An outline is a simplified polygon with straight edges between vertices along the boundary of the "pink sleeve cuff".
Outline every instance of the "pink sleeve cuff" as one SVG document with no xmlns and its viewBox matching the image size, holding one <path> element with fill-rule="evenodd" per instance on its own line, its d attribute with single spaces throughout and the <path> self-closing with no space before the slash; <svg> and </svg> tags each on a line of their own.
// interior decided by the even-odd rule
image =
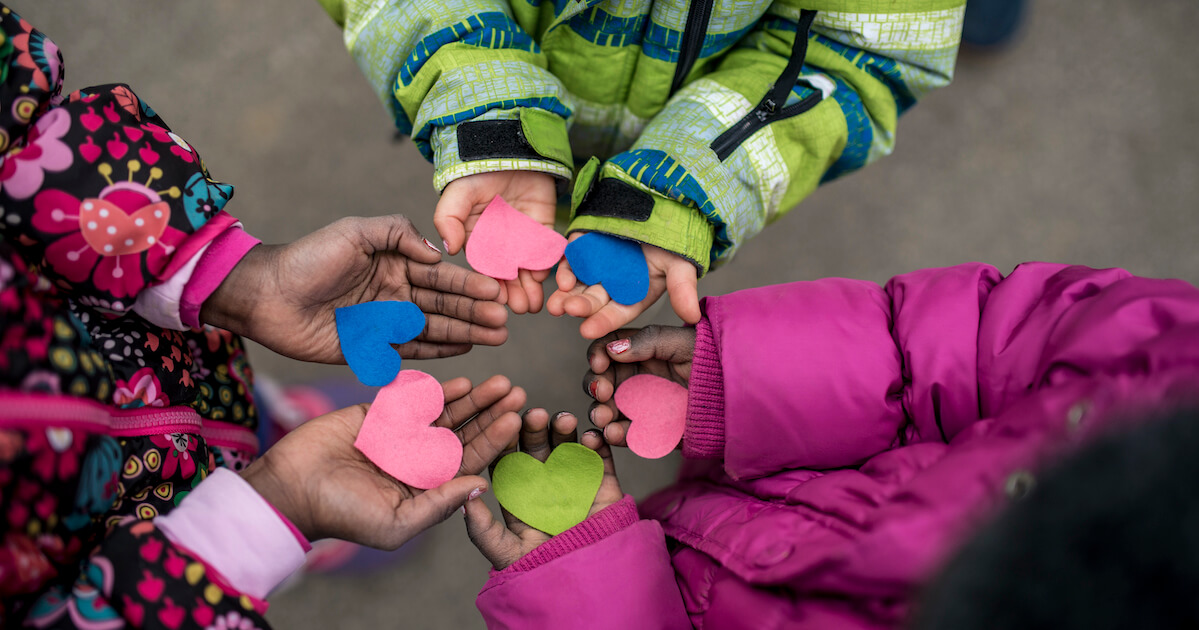
<svg viewBox="0 0 1199 630">
<path fill-rule="evenodd" d="M 591 545 L 640 521 L 635 502 L 631 495 L 625 495 L 621 500 L 607 507 L 534 549 L 515 563 L 500 571 L 491 570 L 491 576 L 529 571 L 578 549 Z"/>
<path fill-rule="evenodd" d="M 187 327 L 198 328 L 201 324 L 199 317 L 200 309 L 204 302 L 220 285 L 233 269 L 250 250 L 261 242 L 238 227 L 227 230 L 214 239 L 207 249 L 202 253 L 194 271 L 183 290 L 180 306 L 180 319 Z"/>
<path fill-rule="evenodd" d="M 719 342 L 708 314 L 696 325 L 696 339 L 688 388 L 688 408 L 683 443 L 683 455 L 690 458 L 721 458 L 724 453 L 725 440 L 724 385 Z"/>
<path fill-rule="evenodd" d="M 171 513 L 155 518 L 155 525 L 174 543 L 189 550 L 224 577 L 233 588 L 254 598 L 263 599 L 286 578 L 303 564 L 305 558 L 302 544 L 276 510 L 236 473 L 219 467 L 201 483 Z"/>
<path fill-rule="evenodd" d="M 272 504 L 268 501 L 267 503 L 278 518 L 284 523 L 300 545 L 305 554 L 313 549 L 310 542 L 296 526 L 281 512 Z"/>
</svg>

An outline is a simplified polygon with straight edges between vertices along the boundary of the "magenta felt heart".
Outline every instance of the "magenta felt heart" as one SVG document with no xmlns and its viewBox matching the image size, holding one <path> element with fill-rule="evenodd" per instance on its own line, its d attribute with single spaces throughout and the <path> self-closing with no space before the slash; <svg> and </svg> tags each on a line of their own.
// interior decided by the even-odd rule
<svg viewBox="0 0 1199 630">
<path fill-rule="evenodd" d="M 429 426 L 440 416 L 444 407 L 444 395 L 441 386 L 434 377 L 416 370 L 401 370 L 393 381 L 379 391 L 365 418 L 354 445 L 381 469 L 405 484 L 422 489 L 435 488 L 455 477 L 460 467 L 463 449 L 458 437 L 449 429 Z"/>
<path fill-rule="evenodd" d="M 663 457 L 673 451 L 683 437 L 685 426 L 687 406 L 687 389 L 667 379 L 651 375 L 637 375 L 626 380 L 617 389 L 614 396 L 617 407 L 631 422 L 626 438 L 627 445 L 636 454 L 644 458 L 655 459 Z"/>
<path fill-rule="evenodd" d="M 497 195 L 480 216 L 466 245 L 466 260 L 476 271 L 497 279 L 506 280 L 516 280 L 519 269 L 542 270 L 552 268 L 562 257 L 568 242 L 563 236 L 513 208 Z"/>
</svg>

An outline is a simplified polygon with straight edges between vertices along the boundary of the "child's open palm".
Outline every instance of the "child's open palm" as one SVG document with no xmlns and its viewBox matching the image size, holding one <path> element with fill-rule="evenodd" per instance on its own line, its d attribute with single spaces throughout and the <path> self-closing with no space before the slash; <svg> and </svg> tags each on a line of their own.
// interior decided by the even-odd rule
<svg viewBox="0 0 1199 630">
<path fill-rule="evenodd" d="M 595 400 L 590 411 L 590 420 L 604 432 L 604 438 L 610 444 L 623 446 L 630 422 L 619 414 L 613 399 L 617 387 L 628 378 L 640 374 L 648 374 L 668 379 L 684 387 L 688 387 L 697 331 L 692 327 L 653 326 L 638 329 L 619 330 L 592 343 L 588 350 L 589 371 L 584 375 L 583 386 L 587 394 Z"/>
<path fill-rule="evenodd" d="M 470 539 L 496 570 L 502 570 L 551 538 L 550 534 L 534 529 L 503 509 L 504 524 L 499 523 L 482 499 L 468 500 L 465 506 L 466 527 Z M 551 419 L 545 409 L 532 409 L 524 414 L 519 440 L 519 449 L 542 462 L 546 461 L 555 447 L 563 443 L 577 441 L 577 419 L 571 414 L 562 411 Z M 617 478 L 610 449 L 597 432 L 589 431 L 582 436 L 582 444 L 598 453 L 603 461 L 603 477 L 588 517 L 621 500 L 623 494 Z"/>
<path fill-rule="evenodd" d="M 384 217 L 343 219 L 285 246 L 260 245 L 251 250 L 205 303 L 200 320 L 248 337 L 277 352 L 299 360 L 334 363 L 343 361 L 335 319 L 335 308 L 376 300 L 413 301 L 426 315 L 426 328 L 416 339 L 397 348 L 404 358 L 435 358 L 466 353 L 472 344 L 499 345 L 507 340 L 506 311 L 497 301 L 501 288 L 495 280 L 441 260 L 441 254 L 427 244 L 408 219 L 398 214 Z"/>
<path fill-rule="evenodd" d="M 395 549 L 420 532 L 445 519 L 472 497 L 487 489 L 487 481 L 477 475 L 515 440 L 520 429 L 520 419 L 516 412 L 525 404 L 525 392 L 498 375 L 473 388 L 467 378 L 454 379 L 443 384 L 447 405 L 436 426 L 454 429 L 464 444 L 463 458 L 458 477 L 426 492 L 406 485 L 383 473 L 353 445 L 370 405 L 357 405 L 316 418 L 288 434 L 242 473 L 244 479 L 291 521 L 309 540 L 332 537 L 383 549 Z"/>
</svg>

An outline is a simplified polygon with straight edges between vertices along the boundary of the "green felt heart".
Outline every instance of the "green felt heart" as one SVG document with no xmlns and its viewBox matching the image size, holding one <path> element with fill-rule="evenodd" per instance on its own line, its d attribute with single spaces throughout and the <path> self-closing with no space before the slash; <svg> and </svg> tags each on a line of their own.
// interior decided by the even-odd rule
<svg viewBox="0 0 1199 630">
<path fill-rule="evenodd" d="M 500 459 L 492 474 L 492 485 L 496 498 L 503 507 L 526 524 L 551 535 L 557 535 L 581 522 L 587 517 L 603 478 L 603 461 L 597 453 L 577 443 L 564 443 L 555 448 L 544 464 L 525 453 L 512 453 Z"/>
</svg>

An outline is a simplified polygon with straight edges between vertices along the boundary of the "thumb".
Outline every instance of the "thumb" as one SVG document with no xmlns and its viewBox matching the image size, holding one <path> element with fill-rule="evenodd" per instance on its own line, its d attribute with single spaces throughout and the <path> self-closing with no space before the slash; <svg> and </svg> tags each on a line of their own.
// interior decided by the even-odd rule
<svg viewBox="0 0 1199 630">
<path fill-rule="evenodd" d="M 690 362 L 694 353 L 695 333 L 694 328 L 651 325 L 644 328 L 627 338 L 614 340 L 606 345 L 607 355 L 613 360 L 621 363 L 632 363 L 655 359 L 675 363 Z"/>
<path fill-rule="evenodd" d="M 419 494 L 411 500 L 412 508 L 406 518 L 406 523 L 413 529 L 412 536 L 445 520 L 472 498 L 476 498 L 485 492 L 488 487 L 487 481 L 480 476 L 463 476 L 452 479 L 438 487 Z"/>
<path fill-rule="evenodd" d="M 430 264 L 439 262 L 442 254 L 423 237 L 408 218 L 402 215 L 396 214 L 362 219 L 346 219 L 346 229 L 356 236 L 363 249 L 368 252 L 395 252 L 415 261 Z"/>
<path fill-rule="evenodd" d="M 469 538 L 480 552 L 497 570 L 501 570 L 511 564 L 516 559 L 513 558 L 511 534 L 502 523 L 496 520 L 488 506 L 480 499 L 472 499 L 464 505 L 466 529 Z"/>
<path fill-rule="evenodd" d="M 465 225 L 473 205 L 473 200 L 470 195 L 471 187 L 461 183 L 461 180 L 455 180 L 445 188 L 437 204 L 434 214 L 434 225 L 443 240 L 448 254 L 455 255 L 464 247 L 466 239 Z"/>
<path fill-rule="evenodd" d="M 676 314 L 685 322 L 689 324 L 697 324 L 701 317 L 697 287 L 697 271 L 695 266 L 687 261 L 680 260 L 668 267 L 666 275 L 666 285 L 672 307 Z"/>
</svg>

